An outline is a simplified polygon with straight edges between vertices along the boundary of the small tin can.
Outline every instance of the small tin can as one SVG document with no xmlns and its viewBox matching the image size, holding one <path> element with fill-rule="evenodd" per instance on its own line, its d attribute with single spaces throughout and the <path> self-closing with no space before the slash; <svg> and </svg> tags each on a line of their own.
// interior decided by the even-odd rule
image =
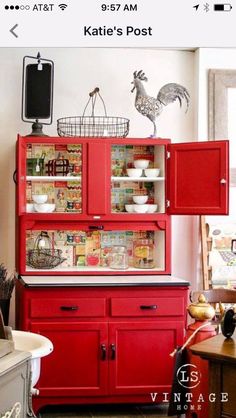
<svg viewBox="0 0 236 418">
<path fill-rule="evenodd" d="M 73 201 L 67 201 L 67 211 L 73 211 L 74 207 L 74 205 Z"/>
<path fill-rule="evenodd" d="M 72 234 L 67 234 L 67 243 L 69 244 L 73 244 L 74 240 L 74 235 Z"/>
</svg>

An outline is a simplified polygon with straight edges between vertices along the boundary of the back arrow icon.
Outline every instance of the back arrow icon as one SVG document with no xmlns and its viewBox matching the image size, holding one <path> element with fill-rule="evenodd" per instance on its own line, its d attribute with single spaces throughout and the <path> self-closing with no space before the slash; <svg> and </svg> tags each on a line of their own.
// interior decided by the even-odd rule
<svg viewBox="0 0 236 418">
<path fill-rule="evenodd" d="M 10 30 L 10 31 L 14 37 L 15 36 L 17 39 L 18 35 L 13 31 L 17 28 L 18 24 L 15 24 Z"/>
</svg>

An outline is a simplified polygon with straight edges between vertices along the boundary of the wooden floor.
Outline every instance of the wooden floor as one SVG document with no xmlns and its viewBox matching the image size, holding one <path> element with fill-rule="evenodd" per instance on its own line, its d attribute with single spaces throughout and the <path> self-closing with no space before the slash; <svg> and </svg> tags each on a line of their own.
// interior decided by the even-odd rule
<svg viewBox="0 0 236 418">
<path fill-rule="evenodd" d="M 133 418 L 131 417 L 142 418 L 155 417 L 162 418 L 167 417 L 167 413 L 168 407 L 165 405 L 141 406 L 110 405 L 100 405 L 98 406 L 65 406 L 49 407 L 42 410 L 39 416 L 41 418 Z"/>
</svg>

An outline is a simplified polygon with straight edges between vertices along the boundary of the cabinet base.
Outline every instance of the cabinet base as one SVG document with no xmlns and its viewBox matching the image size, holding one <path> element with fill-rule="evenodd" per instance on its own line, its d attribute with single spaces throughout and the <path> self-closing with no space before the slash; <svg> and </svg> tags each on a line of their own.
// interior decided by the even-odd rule
<svg viewBox="0 0 236 418">
<path fill-rule="evenodd" d="M 170 388 L 161 390 L 162 389 L 153 390 L 153 396 L 156 400 L 152 400 L 151 392 L 145 395 L 133 396 L 119 396 L 89 397 L 35 397 L 33 400 L 33 409 L 35 414 L 38 415 L 39 411 L 43 408 L 47 406 L 66 405 L 77 405 L 114 404 L 140 404 L 151 405 L 158 404 L 162 403 L 167 404 L 167 393 L 170 394 Z M 156 393 L 159 394 L 155 397 Z"/>
</svg>

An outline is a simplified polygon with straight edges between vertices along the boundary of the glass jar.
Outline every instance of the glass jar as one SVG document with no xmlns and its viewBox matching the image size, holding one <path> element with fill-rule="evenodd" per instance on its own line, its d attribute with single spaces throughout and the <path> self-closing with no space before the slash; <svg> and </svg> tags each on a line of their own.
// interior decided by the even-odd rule
<svg viewBox="0 0 236 418">
<path fill-rule="evenodd" d="M 126 246 L 118 245 L 113 247 L 110 255 L 110 259 L 109 266 L 111 269 L 124 270 L 128 268 L 128 257 L 127 250 Z"/>
<path fill-rule="evenodd" d="M 149 239 L 139 239 L 134 242 L 134 252 L 133 263 L 135 268 L 146 269 L 150 269 L 155 267 L 154 256 L 154 245 L 153 240 Z"/>
</svg>

